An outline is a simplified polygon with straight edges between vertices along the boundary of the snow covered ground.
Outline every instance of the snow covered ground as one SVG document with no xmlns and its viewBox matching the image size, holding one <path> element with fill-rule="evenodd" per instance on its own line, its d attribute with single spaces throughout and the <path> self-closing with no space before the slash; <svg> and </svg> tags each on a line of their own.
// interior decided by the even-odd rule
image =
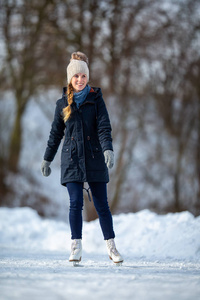
<svg viewBox="0 0 200 300">
<path fill-rule="evenodd" d="M 83 233 L 83 254 L 82 261 L 79 267 L 73 267 L 68 261 L 70 250 L 70 232 L 69 225 L 63 222 L 40 218 L 35 211 L 29 208 L 0 208 L 0 300 L 10 299 L 30 300 L 44 298 L 49 300 L 80 299 L 137 299 L 144 300 L 189 299 L 199 299 L 200 291 L 200 217 L 195 218 L 192 214 L 185 212 L 160 216 L 146 210 L 133 214 L 121 214 L 114 217 L 114 224 L 116 235 L 116 243 L 118 248 L 125 260 L 122 267 L 116 267 L 108 258 L 105 245 L 99 225 L 98 220 L 88 223 L 84 222 Z"/>
</svg>

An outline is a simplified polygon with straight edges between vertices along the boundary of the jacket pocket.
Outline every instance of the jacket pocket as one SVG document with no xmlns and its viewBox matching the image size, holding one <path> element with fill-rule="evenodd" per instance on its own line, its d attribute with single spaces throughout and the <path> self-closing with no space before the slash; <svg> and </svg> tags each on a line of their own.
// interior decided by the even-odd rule
<svg viewBox="0 0 200 300">
<path fill-rule="evenodd" d="M 65 141 L 63 145 L 61 156 L 61 165 L 72 166 L 74 161 L 77 161 L 77 145 L 76 141 L 72 136 L 72 138 Z"/>
<path fill-rule="evenodd" d="M 92 157 L 92 158 L 96 158 L 102 151 L 101 147 L 99 142 L 95 140 L 91 140 L 90 136 L 87 136 L 87 148 L 89 151 Z"/>
</svg>

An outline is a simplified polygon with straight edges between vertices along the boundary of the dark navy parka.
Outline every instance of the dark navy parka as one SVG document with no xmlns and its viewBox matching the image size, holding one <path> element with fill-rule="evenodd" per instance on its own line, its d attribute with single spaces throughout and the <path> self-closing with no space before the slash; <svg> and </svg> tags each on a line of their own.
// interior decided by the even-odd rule
<svg viewBox="0 0 200 300">
<path fill-rule="evenodd" d="M 44 157 L 44 160 L 53 161 L 63 136 L 65 135 L 61 155 L 61 184 L 64 185 L 68 182 L 108 182 L 109 180 L 108 170 L 104 158 L 103 152 L 106 150 L 113 150 L 112 143 L 110 120 L 108 114 L 102 95 L 101 89 L 92 87 L 85 101 L 80 106 L 78 110 L 75 102 L 72 103 L 72 113 L 65 123 L 63 119 L 63 108 L 67 106 L 66 88 L 63 88 L 63 97 L 57 101 L 54 118 L 51 129 Z"/>
</svg>

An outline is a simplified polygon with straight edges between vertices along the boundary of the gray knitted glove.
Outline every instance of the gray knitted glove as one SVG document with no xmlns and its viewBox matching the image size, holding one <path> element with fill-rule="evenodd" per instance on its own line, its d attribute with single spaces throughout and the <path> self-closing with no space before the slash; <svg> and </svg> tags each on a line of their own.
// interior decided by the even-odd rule
<svg viewBox="0 0 200 300">
<path fill-rule="evenodd" d="M 114 152 L 111 150 L 108 150 L 104 151 L 105 162 L 107 166 L 107 167 L 111 169 L 113 167 L 114 163 Z"/>
<path fill-rule="evenodd" d="M 51 163 L 51 162 L 44 160 L 43 161 L 41 167 L 41 171 L 43 175 L 43 176 L 48 177 L 51 173 L 51 168 L 49 167 Z"/>
</svg>

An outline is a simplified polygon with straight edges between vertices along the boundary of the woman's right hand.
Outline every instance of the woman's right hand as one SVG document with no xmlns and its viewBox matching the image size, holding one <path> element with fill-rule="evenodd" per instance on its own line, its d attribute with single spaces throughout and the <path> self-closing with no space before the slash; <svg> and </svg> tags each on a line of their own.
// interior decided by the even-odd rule
<svg viewBox="0 0 200 300">
<path fill-rule="evenodd" d="M 51 173 L 51 168 L 49 167 L 51 163 L 51 162 L 44 160 L 43 161 L 41 167 L 41 171 L 43 175 L 43 176 L 48 177 Z"/>
</svg>

